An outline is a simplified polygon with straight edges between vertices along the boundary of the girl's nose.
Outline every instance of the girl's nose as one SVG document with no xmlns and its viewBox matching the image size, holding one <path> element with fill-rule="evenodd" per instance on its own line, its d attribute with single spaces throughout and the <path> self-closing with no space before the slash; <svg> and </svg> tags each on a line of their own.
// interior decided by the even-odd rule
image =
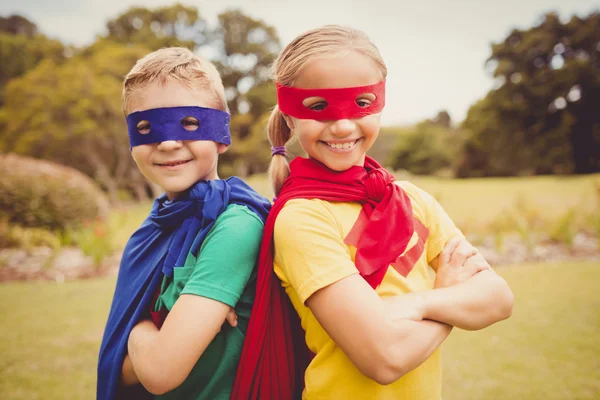
<svg viewBox="0 0 600 400">
<path fill-rule="evenodd" d="M 353 132 L 356 128 L 356 124 L 353 120 L 347 119 L 341 119 L 333 122 L 330 128 L 331 133 L 335 135 L 341 136 L 345 136 Z"/>
</svg>

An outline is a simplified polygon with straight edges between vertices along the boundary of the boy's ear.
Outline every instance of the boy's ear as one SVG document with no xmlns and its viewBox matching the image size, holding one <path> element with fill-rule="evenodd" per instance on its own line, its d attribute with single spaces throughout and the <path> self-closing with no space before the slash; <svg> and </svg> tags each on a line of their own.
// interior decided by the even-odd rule
<svg viewBox="0 0 600 400">
<path fill-rule="evenodd" d="M 292 131 L 294 130 L 294 125 L 293 118 L 286 114 L 282 113 L 282 115 L 289 129 Z"/>
<path fill-rule="evenodd" d="M 217 147 L 218 154 L 222 154 L 226 152 L 228 149 L 230 145 L 225 144 L 221 143 L 218 143 L 218 149 Z"/>
</svg>

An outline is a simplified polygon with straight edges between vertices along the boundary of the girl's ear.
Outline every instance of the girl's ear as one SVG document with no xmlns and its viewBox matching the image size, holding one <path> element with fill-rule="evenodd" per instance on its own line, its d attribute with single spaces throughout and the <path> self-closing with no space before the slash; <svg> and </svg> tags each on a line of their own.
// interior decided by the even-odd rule
<svg viewBox="0 0 600 400">
<path fill-rule="evenodd" d="M 294 124 L 293 118 L 290 116 L 286 114 L 282 113 L 281 115 L 282 115 L 286 123 L 286 124 L 290 130 L 291 131 L 293 131 L 295 127 Z"/>
</svg>

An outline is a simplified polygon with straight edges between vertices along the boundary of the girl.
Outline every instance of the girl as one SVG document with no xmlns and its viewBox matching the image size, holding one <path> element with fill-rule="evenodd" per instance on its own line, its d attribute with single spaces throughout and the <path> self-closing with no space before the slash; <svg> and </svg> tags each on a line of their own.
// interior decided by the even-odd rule
<svg viewBox="0 0 600 400">
<path fill-rule="evenodd" d="M 433 197 L 408 182 L 395 182 L 392 175 L 366 154 L 378 136 L 385 99 L 386 67 L 378 51 L 362 32 L 337 26 L 328 26 L 303 33 L 286 47 L 275 62 L 273 71 L 279 101 L 270 118 L 268 129 L 273 152 L 270 173 L 277 199 L 266 223 L 259 260 L 257 295 L 232 396 L 236 399 L 293 399 L 301 394 L 304 399 L 441 399 L 441 366 L 438 348 L 454 326 L 466 329 L 479 329 L 511 316 L 513 296 L 505 281 L 497 275 L 463 236 Z M 284 147 L 294 135 L 309 157 L 294 159 L 288 167 Z M 430 279 L 429 265 L 436 271 L 436 279 Z M 295 311 L 289 312 L 288 296 Z"/>
</svg>

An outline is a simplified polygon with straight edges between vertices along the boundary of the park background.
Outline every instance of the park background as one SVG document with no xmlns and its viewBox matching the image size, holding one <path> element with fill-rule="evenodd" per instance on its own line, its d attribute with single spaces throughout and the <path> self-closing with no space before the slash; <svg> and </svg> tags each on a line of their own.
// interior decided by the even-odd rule
<svg viewBox="0 0 600 400">
<path fill-rule="evenodd" d="M 595 290 L 600 279 L 600 5 L 592 0 L 474 1 L 338 1 L 232 0 L 177 3 L 157 0 L 56 1 L 22 0 L 0 3 L 0 397 L 4 399 L 94 399 L 96 358 L 110 303 L 122 246 L 146 215 L 159 190 L 142 178 L 131 158 L 120 100 L 122 77 L 145 53 L 166 46 L 183 45 L 214 61 L 222 74 L 232 115 L 233 147 L 220 159 L 220 176 L 240 175 L 265 196 L 272 196 L 265 172 L 271 155 L 265 133 L 266 118 L 277 97 L 267 69 L 283 46 L 302 31 L 335 22 L 364 30 L 379 47 L 388 65 L 387 98 L 380 137 L 369 153 L 401 178 L 414 182 L 437 198 L 468 237 L 508 281 L 516 295 L 513 318 L 480 332 L 455 331 L 443 345 L 445 399 L 600 399 L 600 298 Z M 291 157 L 303 154 L 297 144 L 290 145 Z"/>
</svg>

